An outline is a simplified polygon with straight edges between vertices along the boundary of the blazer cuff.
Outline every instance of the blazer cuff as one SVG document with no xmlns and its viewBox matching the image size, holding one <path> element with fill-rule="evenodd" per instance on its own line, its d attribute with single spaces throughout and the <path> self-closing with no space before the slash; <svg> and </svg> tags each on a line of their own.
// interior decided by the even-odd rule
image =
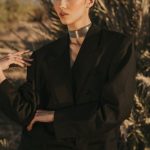
<svg viewBox="0 0 150 150">
<path fill-rule="evenodd" d="M 1 82 L 0 87 L 0 95 L 2 95 L 9 96 L 7 95 L 11 94 L 12 91 L 14 91 L 14 87 L 12 85 L 9 81 L 10 80 L 6 79 L 5 80 Z"/>
</svg>

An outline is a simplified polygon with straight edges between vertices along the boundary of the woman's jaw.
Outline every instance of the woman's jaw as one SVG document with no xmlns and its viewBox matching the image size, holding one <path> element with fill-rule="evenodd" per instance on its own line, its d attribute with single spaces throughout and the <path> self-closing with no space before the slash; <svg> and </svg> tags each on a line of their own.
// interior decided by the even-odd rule
<svg viewBox="0 0 150 150">
<path fill-rule="evenodd" d="M 91 21 L 89 17 L 85 17 L 76 19 L 71 18 L 71 16 L 69 19 L 69 16 L 64 16 L 66 17 L 60 18 L 60 19 L 62 23 L 62 24 L 66 25 L 69 31 L 72 31 L 77 30 L 91 23 Z"/>
<path fill-rule="evenodd" d="M 62 9 L 59 13 L 58 11 L 57 14 L 62 24 L 66 25 L 67 26 L 69 30 L 75 30 L 80 28 L 90 23 L 91 22 L 87 11 L 85 10 L 79 9 L 79 10 L 75 12 L 69 11 L 71 12 L 63 10 Z"/>
<path fill-rule="evenodd" d="M 62 2 L 56 5 L 54 5 L 54 8 L 62 24 L 66 25 L 67 26 L 69 31 L 77 30 L 91 23 L 91 21 L 89 17 L 89 10 L 91 6 L 91 4 L 89 4 L 89 2 L 91 3 L 92 0 L 85 0 L 87 1 L 79 0 L 75 0 L 73 4 L 71 5 L 70 3 L 70 5 L 66 3 L 63 3 L 66 1 L 60 1 Z"/>
</svg>

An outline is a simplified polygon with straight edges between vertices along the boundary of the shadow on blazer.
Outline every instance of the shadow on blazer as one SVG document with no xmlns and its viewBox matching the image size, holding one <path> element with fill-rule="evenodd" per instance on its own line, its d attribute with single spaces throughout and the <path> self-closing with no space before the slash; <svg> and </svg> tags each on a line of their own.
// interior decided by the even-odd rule
<svg viewBox="0 0 150 150">
<path fill-rule="evenodd" d="M 0 84 L 0 109 L 11 118 L 23 125 L 24 131 L 22 137 L 26 133 L 25 128 L 32 119 L 37 109 L 55 110 L 54 122 L 46 125 L 46 130 L 42 131 L 42 135 L 48 134 L 52 127 L 54 131 L 54 137 L 59 140 L 67 138 L 74 138 L 79 139 L 76 141 L 85 141 L 83 142 L 77 142 L 83 149 L 87 149 L 93 141 L 100 141 L 96 143 L 103 143 L 103 150 L 109 149 L 114 150 L 117 143 L 117 137 L 120 124 L 130 115 L 135 89 L 136 59 L 133 41 L 133 37 L 110 31 L 105 30 L 100 28 L 93 23 L 86 35 L 75 62 L 72 68 L 70 67 L 69 48 L 69 33 L 59 39 L 41 48 L 33 53 L 32 57 L 34 60 L 31 65 L 27 70 L 27 81 L 17 90 L 15 90 L 11 83 L 7 79 Z M 32 136 L 33 143 L 37 138 L 36 136 Z M 36 128 L 34 132 L 39 132 Z M 32 130 L 30 134 L 32 135 Z"/>
</svg>

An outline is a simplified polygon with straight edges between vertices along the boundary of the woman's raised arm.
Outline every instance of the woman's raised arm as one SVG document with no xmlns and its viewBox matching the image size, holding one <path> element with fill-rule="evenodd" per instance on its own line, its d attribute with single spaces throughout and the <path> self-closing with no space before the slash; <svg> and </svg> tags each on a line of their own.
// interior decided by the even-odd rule
<svg viewBox="0 0 150 150">
<path fill-rule="evenodd" d="M 22 58 L 22 54 L 28 53 L 30 51 L 24 50 L 26 51 L 22 51 L 11 54 L 9 54 L 6 56 L 0 59 L 0 110 L 4 113 L 10 118 L 24 125 L 26 125 L 31 121 L 33 116 L 34 116 L 36 109 L 36 105 L 35 90 L 34 85 L 35 71 L 35 60 L 34 62 L 35 57 L 35 53 L 32 54 L 31 58 L 27 59 Z M 5 76 L 3 72 L 3 70 L 4 70 L 8 69 L 11 64 L 16 64 L 22 67 L 26 65 L 27 66 L 27 80 L 22 86 L 21 85 L 17 91 Z"/>
</svg>

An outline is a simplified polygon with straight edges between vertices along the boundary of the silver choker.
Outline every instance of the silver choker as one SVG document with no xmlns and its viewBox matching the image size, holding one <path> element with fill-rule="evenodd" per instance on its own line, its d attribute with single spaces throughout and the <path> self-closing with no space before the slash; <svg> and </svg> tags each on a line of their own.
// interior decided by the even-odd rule
<svg viewBox="0 0 150 150">
<path fill-rule="evenodd" d="M 70 38 L 77 38 L 78 39 L 80 37 L 85 37 L 85 36 L 91 25 L 91 23 L 77 30 L 71 31 L 69 31 L 69 34 Z"/>
</svg>

